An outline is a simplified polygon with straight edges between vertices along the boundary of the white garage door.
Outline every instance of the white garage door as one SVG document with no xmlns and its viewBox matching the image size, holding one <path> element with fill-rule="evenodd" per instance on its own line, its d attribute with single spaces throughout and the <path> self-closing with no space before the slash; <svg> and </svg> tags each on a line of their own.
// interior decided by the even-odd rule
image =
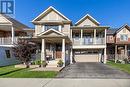
<svg viewBox="0 0 130 87">
<path fill-rule="evenodd" d="M 75 55 L 75 61 L 78 62 L 99 62 L 99 55 L 97 54 L 77 54 L 79 55 Z"/>
</svg>

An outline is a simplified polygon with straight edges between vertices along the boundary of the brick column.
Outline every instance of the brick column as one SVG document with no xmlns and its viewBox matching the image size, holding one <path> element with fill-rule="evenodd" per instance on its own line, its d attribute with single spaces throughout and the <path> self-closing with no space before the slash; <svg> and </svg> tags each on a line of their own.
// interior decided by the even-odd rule
<svg viewBox="0 0 130 87">
<path fill-rule="evenodd" d="M 117 60 L 118 59 L 117 56 L 117 45 L 115 45 L 115 64 Z"/>
<path fill-rule="evenodd" d="M 127 58 L 128 57 L 127 52 L 127 45 L 125 45 L 125 57 Z"/>
</svg>

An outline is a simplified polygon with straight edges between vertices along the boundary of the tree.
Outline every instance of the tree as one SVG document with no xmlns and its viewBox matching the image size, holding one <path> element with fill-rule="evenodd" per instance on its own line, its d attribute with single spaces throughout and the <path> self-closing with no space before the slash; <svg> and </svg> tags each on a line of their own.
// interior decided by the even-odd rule
<svg viewBox="0 0 130 87">
<path fill-rule="evenodd" d="M 29 63 L 31 59 L 31 55 L 36 52 L 36 44 L 33 43 L 26 40 L 18 40 L 17 44 L 15 44 L 15 46 L 13 48 L 13 52 L 15 57 L 22 62 L 26 64 L 26 68 L 29 68 Z"/>
</svg>

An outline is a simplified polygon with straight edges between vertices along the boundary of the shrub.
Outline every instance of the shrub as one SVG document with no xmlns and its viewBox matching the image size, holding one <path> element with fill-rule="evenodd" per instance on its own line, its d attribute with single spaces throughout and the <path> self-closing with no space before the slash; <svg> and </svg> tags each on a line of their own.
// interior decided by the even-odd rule
<svg viewBox="0 0 130 87">
<path fill-rule="evenodd" d="M 58 64 L 58 67 L 62 67 L 64 63 L 63 62 L 62 60 L 59 60 L 57 64 Z"/>
<path fill-rule="evenodd" d="M 42 61 L 42 66 L 44 67 L 48 66 L 47 65 L 46 61 Z"/>
<path fill-rule="evenodd" d="M 33 61 L 32 60 L 31 65 L 35 65 L 35 61 Z"/>
<path fill-rule="evenodd" d="M 124 61 L 126 65 L 127 63 L 128 65 L 129 61 L 126 57 L 123 61 Z"/>
<path fill-rule="evenodd" d="M 120 60 L 116 60 L 116 63 L 121 63 L 121 61 Z"/>
<path fill-rule="evenodd" d="M 41 67 L 41 60 L 37 60 L 36 59 L 35 64 L 40 66 L 38 67 Z"/>
</svg>

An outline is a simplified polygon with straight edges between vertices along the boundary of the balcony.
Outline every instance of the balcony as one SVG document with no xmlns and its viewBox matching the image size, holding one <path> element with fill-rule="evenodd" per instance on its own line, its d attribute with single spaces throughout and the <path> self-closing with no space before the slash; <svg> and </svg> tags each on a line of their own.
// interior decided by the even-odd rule
<svg viewBox="0 0 130 87">
<path fill-rule="evenodd" d="M 73 45 L 78 45 L 76 46 L 81 45 L 104 45 L 105 43 L 105 38 L 81 38 L 83 39 L 79 38 L 73 38 Z"/>
<path fill-rule="evenodd" d="M 12 37 L 0 37 L 0 45 L 12 45 L 12 41 Z M 14 41 L 13 42 L 16 43 L 18 39 L 18 37 L 14 37 Z"/>
<path fill-rule="evenodd" d="M 12 41 L 12 37 L 0 37 L 0 45 L 11 45 L 16 44 L 19 38 L 27 38 L 31 36 L 24 36 L 20 37 L 22 36 L 17 36 L 16 38 L 16 35 L 13 39 L 13 43 Z"/>
</svg>

